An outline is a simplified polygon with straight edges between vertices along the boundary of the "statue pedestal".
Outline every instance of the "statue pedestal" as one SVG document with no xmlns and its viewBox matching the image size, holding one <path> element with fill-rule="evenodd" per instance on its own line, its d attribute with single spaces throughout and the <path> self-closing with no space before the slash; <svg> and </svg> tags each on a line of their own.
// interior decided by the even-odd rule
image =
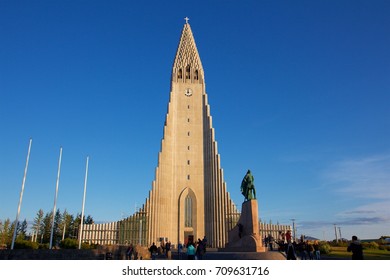
<svg viewBox="0 0 390 280">
<path fill-rule="evenodd" d="M 225 250 L 231 251 L 244 252 L 265 252 L 265 247 L 262 246 L 262 240 L 259 234 L 258 206 L 257 200 L 253 199 L 251 200 L 245 201 L 242 205 L 241 215 L 237 225 L 228 233 L 228 242 L 226 245 Z"/>
</svg>

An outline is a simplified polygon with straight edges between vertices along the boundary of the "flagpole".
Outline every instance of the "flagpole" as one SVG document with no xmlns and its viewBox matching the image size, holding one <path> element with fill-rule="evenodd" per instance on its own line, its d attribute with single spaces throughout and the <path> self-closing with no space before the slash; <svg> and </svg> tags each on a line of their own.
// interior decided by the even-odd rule
<svg viewBox="0 0 390 280">
<path fill-rule="evenodd" d="M 22 184 L 19 201 L 17 213 L 15 221 L 15 226 L 12 240 L 11 249 L 11 250 L 14 249 L 14 245 L 16 237 L 17 229 L 19 218 L 21 207 L 23 196 L 25 184 L 27 173 L 29 160 L 32 142 L 32 138 L 31 137 L 29 141 L 29 145 L 28 152 L 26 162 Z"/>
<path fill-rule="evenodd" d="M 55 194 L 54 201 L 53 213 L 52 220 L 51 233 L 50 238 L 50 242 L 49 249 L 52 249 L 52 245 L 54 229 L 55 216 L 57 200 L 59 183 L 60 175 L 61 164 L 62 156 L 62 146 L 60 149 L 60 153 L 58 165 L 58 170 L 57 177 Z"/>
<path fill-rule="evenodd" d="M 86 192 L 87 182 L 88 174 L 88 170 L 89 156 L 87 156 L 86 163 L 85 181 L 84 182 L 84 191 L 82 205 L 81 221 L 80 224 L 79 242 L 79 249 L 81 249 L 82 237 L 83 232 L 83 228 L 84 210 L 85 204 Z"/>
</svg>

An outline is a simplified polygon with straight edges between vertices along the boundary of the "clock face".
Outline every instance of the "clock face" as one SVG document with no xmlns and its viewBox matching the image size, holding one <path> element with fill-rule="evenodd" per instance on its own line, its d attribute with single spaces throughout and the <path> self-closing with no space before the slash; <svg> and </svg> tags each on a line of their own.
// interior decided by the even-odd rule
<svg viewBox="0 0 390 280">
<path fill-rule="evenodd" d="M 192 94 L 192 89 L 188 88 L 185 90 L 185 95 L 187 96 L 191 96 Z"/>
</svg>

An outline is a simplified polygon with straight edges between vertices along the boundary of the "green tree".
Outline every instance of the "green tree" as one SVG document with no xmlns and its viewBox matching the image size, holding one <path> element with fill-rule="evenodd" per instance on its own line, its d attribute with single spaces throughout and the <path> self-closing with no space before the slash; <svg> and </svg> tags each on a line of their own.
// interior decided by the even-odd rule
<svg viewBox="0 0 390 280">
<path fill-rule="evenodd" d="M 76 239 L 78 239 L 79 231 L 80 228 L 81 214 L 77 213 L 77 214 L 73 221 L 73 233 L 72 237 Z"/>
<path fill-rule="evenodd" d="M 25 218 L 24 221 L 22 223 L 18 222 L 17 238 L 20 239 L 24 240 L 26 238 L 27 234 L 27 230 L 28 224 Z"/>
<path fill-rule="evenodd" d="M 15 223 L 16 225 L 15 220 L 14 222 L 10 223 L 10 225 L 8 229 L 8 241 L 7 243 L 9 247 L 11 247 L 11 243 L 12 243 L 13 236 L 15 229 Z M 17 226 L 16 233 L 16 237 L 18 234 L 18 228 Z M 18 224 L 19 226 L 19 221 Z"/>
<path fill-rule="evenodd" d="M 75 220 L 73 215 L 67 215 L 66 219 L 67 225 L 67 230 L 65 236 L 65 238 L 75 238 L 75 232 L 76 234 L 75 227 Z"/>
<path fill-rule="evenodd" d="M 53 245 L 58 245 L 62 238 L 62 231 L 60 228 L 60 226 L 62 222 L 62 216 L 59 209 L 58 209 L 55 214 L 54 220 L 53 237 Z"/>
<path fill-rule="evenodd" d="M 52 213 L 46 213 L 46 214 L 43 219 L 43 224 L 42 239 L 42 243 L 49 243 L 50 241 L 51 228 L 52 220 Z"/>
<path fill-rule="evenodd" d="M 62 218 L 60 226 L 60 230 L 62 235 L 61 240 L 62 240 L 69 237 L 70 235 L 71 227 L 73 219 L 73 216 L 68 213 L 66 208 L 62 214 Z"/>
<path fill-rule="evenodd" d="M 9 218 L 5 220 L 3 221 L 5 222 L 1 222 L 0 227 L 0 246 L 10 245 L 11 243 L 11 239 L 9 234 L 10 232 L 10 227 L 11 223 Z"/>
<path fill-rule="evenodd" d="M 93 224 L 94 222 L 93 218 L 89 215 L 88 215 L 84 222 L 84 224 Z"/>
<path fill-rule="evenodd" d="M 37 236 L 37 241 L 40 241 L 43 233 L 44 231 L 44 223 L 43 225 L 44 211 L 41 209 L 39 209 L 37 213 L 35 219 L 34 217 L 33 230 L 34 231 L 36 236 Z"/>
<path fill-rule="evenodd" d="M 75 220 L 74 218 L 73 226 L 73 230 L 74 232 L 73 237 L 77 239 L 78 239 L 78 237 L 81 221 L 81 214 L 79 213 L 77 213 Z M 93 224 L 94 222 L 92 216 L 88 215 L 86 218 L 84 215 L 83 220 L 83 224 Z"/>
</svg>

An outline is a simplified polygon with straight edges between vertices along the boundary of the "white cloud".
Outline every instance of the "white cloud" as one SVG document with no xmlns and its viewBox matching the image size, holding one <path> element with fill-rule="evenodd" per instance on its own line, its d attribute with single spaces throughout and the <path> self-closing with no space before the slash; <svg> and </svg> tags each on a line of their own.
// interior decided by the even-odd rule
<svg viewBox="0 0 390 280">
<path fill-rule="evenodd" d="M 384 200 L 390 200 L 390 155 L 373 156 L 359 159 L 354 159 L 344 160 L 333 164 L 326 173 L 325 175 L 330 185 L 337 185 L 337 191 L 341 193 L 350 195 L 356 198 L 368 198 Z"/>
<path fill-rule="evenodd" d="M 366 203 L 358 207 L 341 212 L 338 215 L 339 218 L 345 221 L 344 223 L 353 224 L 363 224 L 386 223 L 390 223 L 390 201 L 388 200 L 372 203 Z"/>
<path fill-rule="evenodd" d="M 360 205 L 350 208 L 338 213 L 337 218 L 341 220 L 345 224 L 374 224 L 390 221 L 390 155 L 386 154 L 356 159 L 350 159 L 341 161 L 334 164 L 328 169 L 325 175 L 330 186 L 337 187 L 332 189 L 338 193 L 347 196 L 351 199 L 356 199 Z"/>
</svg>

